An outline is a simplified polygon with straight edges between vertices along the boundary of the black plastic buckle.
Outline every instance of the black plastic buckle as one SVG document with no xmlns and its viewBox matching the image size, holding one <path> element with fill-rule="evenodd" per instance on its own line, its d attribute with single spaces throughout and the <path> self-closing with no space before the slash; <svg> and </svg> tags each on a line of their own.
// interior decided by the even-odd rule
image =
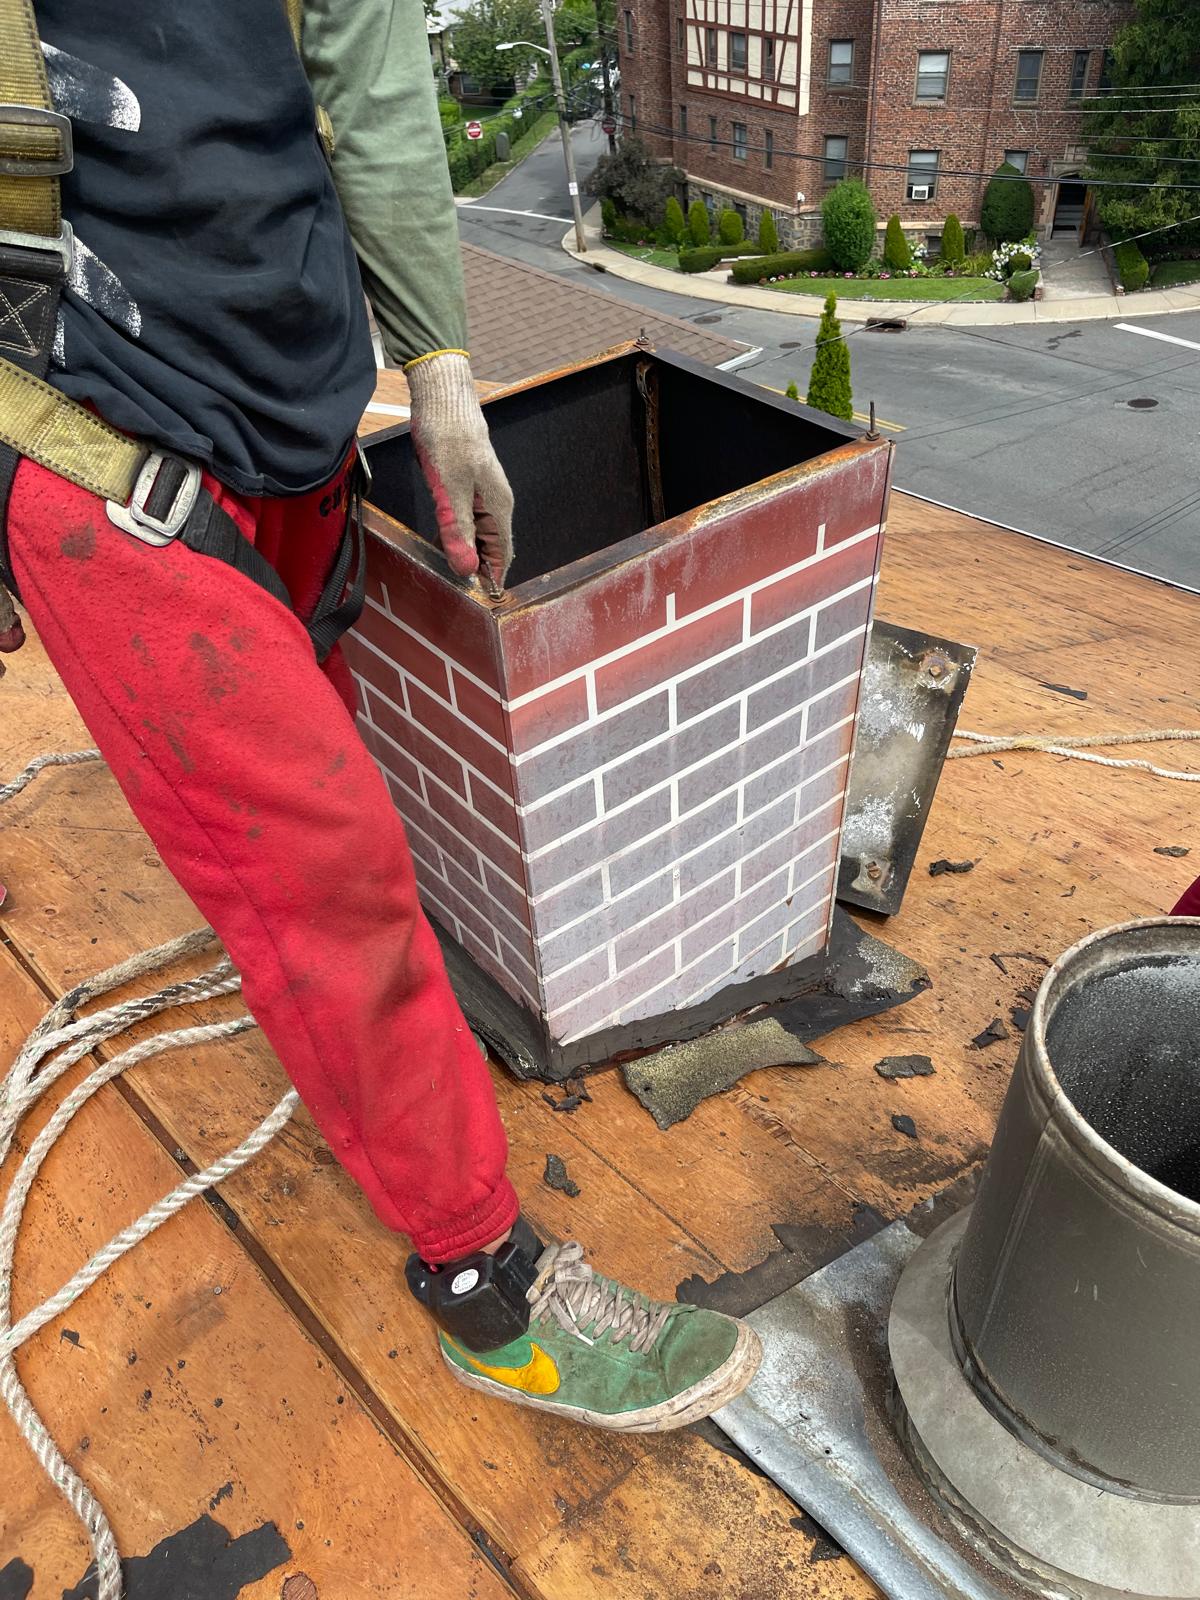
<svg viewBox="0 0 1200 1600">
<path fill-rule="evenodd" d="M 0 153 L 0 176 L 47 178 L 64 175 L 73 169 L 73 139 L 71 122 L 65 115 L 46 108 L 13 103 L 0 103 L 0 140 L 5 125 L 27 127 L 49 127 L 57 132 L 61 142 L 61 152 L 55 156 L 17 155 Z"/>
</svg>

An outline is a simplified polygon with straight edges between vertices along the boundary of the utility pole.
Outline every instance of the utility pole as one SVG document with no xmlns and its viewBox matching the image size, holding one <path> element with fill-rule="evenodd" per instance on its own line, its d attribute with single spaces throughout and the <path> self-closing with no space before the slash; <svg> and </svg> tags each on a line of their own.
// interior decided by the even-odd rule
<svg viewBox="0 0 1200 1600">
<path fill-rule="evenodd" d="M 602 93 L 604 117 L 615 122 L 610 73 L 610 68 L 608 52 L 608 42 L 601 27 L 597 29 L 597 37 L 600 48 L 600 61 L 602 77 Z M 607 136 L 610 155 L 616 152 L 616 141 L 615 134 L 610 132 Z"/>
<path fill-rule="evenodd" d="M 577 249 L 580 254 L 586 253 L 586 246 L 579 190 L 575 169 L 561 72 L 553 26 L 553 13 L 550 0 L 541 0 L 541 13 L 545 28 L 551 71 L 573 215 Z"/>
</svg>

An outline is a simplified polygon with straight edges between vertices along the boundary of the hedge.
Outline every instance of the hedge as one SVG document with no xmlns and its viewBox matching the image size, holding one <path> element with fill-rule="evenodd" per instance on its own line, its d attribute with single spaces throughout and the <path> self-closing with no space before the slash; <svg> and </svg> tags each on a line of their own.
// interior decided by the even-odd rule
<svg viewBox="0 0 1200 1600">
<path fill-rule="evenodd" d="M 1016 301 L 1027 301 L 1032 297 L 1037 286 L 1039 274 L 1035 270 L 1026 270 L 1014 273 L 1008 280 L 1007 287 L 1011 298 Z"/>
<path fill-rule="evenodd" d="M 1138 244 L 1132 241 L 1127 241 L 1116 244 L 1113 253 L 1122 286 L 1127 293 L 1143 289 L 1148 282 L 1150 271 L 1149 263 Z"/>
<path fill-rule="evenodd" d="M 735 263 L 731 270 L 732 281 L 741 284 L 754 284 L 771 277 L 792 276 L 813 271 L 829 271 L 832 267 L 832 259 L 828 251 L 821 246 L 813 249 L 782 253 L 770 256 L 759 256 L 755 260 Z"/>
<path fill-rule="evenodd" d="M 760 256 L 759 246 L 746 241 L 736 245 L 711 245 L 681 250 L 679 258 L 680 270 L 686 273 L 697 273 L 709 270 L 723 260 L 746 256 Z"/>
<path fill-rule="evenodd" d="M 465 136 L 465 122 L 457 130 L 444 126 L 447 143 L 447 158 L 453 191 L 458 192 L 496 162 L 496 137 L 502 131 L 509 135 L 511 146 L 515 148 L 544 111 L 553 107 L 553 91 L 548 79 L 541 79 L 508 100 L 497 115 L 482 118 L 483 135 L 478 141 L 468 141 Z M 517 118 L 512 115 L 520 107 L 523 117 Z"/>
</svg>

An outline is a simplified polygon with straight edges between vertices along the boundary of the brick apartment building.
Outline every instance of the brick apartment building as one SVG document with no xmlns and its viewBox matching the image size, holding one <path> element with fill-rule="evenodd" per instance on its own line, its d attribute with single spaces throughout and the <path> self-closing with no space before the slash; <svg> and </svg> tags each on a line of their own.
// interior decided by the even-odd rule
<svg viewBox="0 0 1200 1600">
<path fill-rule="evenodd" d="M 1038 185 L 1040 229 L 1080 224 L 1086 191 L 1076 179 L 1086 152 L 1088 116 L 1073 104 L 1103 83 L 1107 45 L 1133 11 L 1127 0 L 620 0 L 618 23 L 622 123 L 686 173 L 688 198 L 738 209 L 751 230 L 765 207 L 774 212 L 782 241 L 803 244 L 820 239 L 820 200 L 840 176 L 862 174 L 870 187 L 881 221 L 898 212 L 909 236 L 937 241 L 946 213 L 955 212 L 966 225 L 977 222 L 987 178 L 955 174 L 991 174 L 1005 157 L 1032 177 L 1061 180 Z"/>
</svg>

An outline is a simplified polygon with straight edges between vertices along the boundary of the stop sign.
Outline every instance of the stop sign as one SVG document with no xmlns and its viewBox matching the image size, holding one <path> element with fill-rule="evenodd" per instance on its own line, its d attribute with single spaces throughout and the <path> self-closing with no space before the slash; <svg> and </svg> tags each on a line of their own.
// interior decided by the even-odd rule
<svg viewBox="0 0 1200 1600">
<path fill-rule="evenodd" d="M 482 138 L 483 134 L 483 129 L 482 124 L 478 121 L 469 121 L 466 126 L 466 135 L 469 140 L 478 140 Z"/>
<path fill-rule="evenodd" d="M 610 116 L 606 116 L 601 123 L 602 132 L 606 135 L 610 136 L 614 134 L 616 130 L 616 122 L 614 118 Z"/>
</svg>

